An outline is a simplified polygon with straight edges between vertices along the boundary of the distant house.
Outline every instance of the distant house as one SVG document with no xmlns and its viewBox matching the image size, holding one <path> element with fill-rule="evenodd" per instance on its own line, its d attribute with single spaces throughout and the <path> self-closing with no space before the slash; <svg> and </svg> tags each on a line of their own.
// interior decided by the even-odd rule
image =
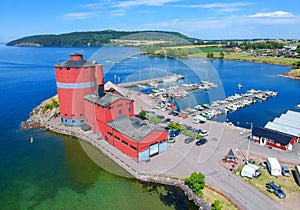
<svg viewBox="0 0 300 210">
<path fill-rule="evenodd" d="M 252 134 L 251 136 L 252 140 L 258 143 L 263 146 L 266 145 L 270 147 L 276 148 L 284 151 L 289 150 L 291 151 L 297 140 L 297 137 L 287 134 L 273 130 L 269 130 L 271 129 L 257 127 L 252 130 Z"/>
<path fill-rule="evenodd" d="M 242 51 L 242 49 L 237 47 L 235 47 L 234 50 L 235 53 L 241 53 Z"/>
<path fill-rule="evenodd" d="M 226 45 L 222 47 L 224 48 L 222 49 L 227 50 L 234 50 L 235 46 L 230 45 Z"/>
</svg>

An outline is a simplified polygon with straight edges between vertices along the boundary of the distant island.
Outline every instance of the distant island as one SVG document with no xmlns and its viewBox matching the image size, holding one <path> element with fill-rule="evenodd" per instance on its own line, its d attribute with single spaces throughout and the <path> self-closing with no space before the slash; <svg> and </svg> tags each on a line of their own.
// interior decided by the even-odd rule
<svg viewBox="0 0 300 210">
<path fill-rule="evenodd" d="M 24 37 L 10 42 L 6 44 L 7 46 L 42 47 L 88 47 L 110 45 L 125 46 L 133 46 L 143 44 L 143 42 L 147 42 L 147 44 L 160 44 L 164 43 L 164 46 L 169 46 L 180 45 L 190 43 L 196 43 L 201 42 L 201 40 L 194 38 L 189 37 L 178 32 L 162 31 L 123 31 L 106 30 L 102 31 L 98 31 L 76 32 L 53 35 L 37 35 Z"/>
</svg>

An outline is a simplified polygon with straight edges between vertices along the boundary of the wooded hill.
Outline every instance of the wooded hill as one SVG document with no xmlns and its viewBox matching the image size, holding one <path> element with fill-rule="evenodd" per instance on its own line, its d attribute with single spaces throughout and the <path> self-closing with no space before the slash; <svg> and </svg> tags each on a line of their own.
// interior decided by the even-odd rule
<svg viewBox="0 0 300 210">
<path fill-rule="evenodd" d="M 183 44 L 191 43 L 198 43 L 202 40 L 192 38 L 177 32 L 161 31 L 123 31 L 105 30 L 103 31 L 77 32 L 68 33 L 64 34 L 52 35 L 37 35 L 25 37 L 7 43 L 7 46 L 33 46 L 48 47 L 87 46 L 101 46 L 109 44 L 116 45 L 124 45 L 124 42 L 119 42 L 115 40 L 128 40 L 151 41 L 159 41 L 163 43 L 184 45 Z M 128 46 L 129 44 L 125 42 Z"/>
</svg>

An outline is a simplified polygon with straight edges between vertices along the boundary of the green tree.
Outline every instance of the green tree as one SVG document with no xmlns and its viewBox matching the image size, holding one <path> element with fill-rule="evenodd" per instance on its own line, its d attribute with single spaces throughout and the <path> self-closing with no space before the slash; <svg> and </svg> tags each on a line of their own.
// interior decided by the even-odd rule
<svg viewBox="0 0 300 210">
<path fill-rule="evenodd" d="M 174 130 L 180 130 L 180 125 L 177 123 L 173 122 L 169 122 L 167 126 L 167 128 Z"/>
<path fill-rule="evenodd" d="M 219 200 L 215 200 L 213 204 L 211 209 L 214 210 L 221 210 L 222 208 L 221 202 Z"/>
<path fill-rule="evenodd" d="M 214 53 L 212 52 L 208 52 L 207 57 L 208 58 L 214 58 Z"/>
<path fill-rule="evenodd" d="M 298 45 L 296 49 L 297 52 L 300 53 L 300 45 Z"/>
<path fill-rule="evenodd" d="M 296 61 L 298 62 L 294 62 L 292 65 L 293 68 L 298 69 L 300 68 L 300 61 Z"/>
<path fill-rule="evenodd" d="M 143 110 L 141 110 L 139 114 L 140 115 L 142 119 L 146 119 L 147 111 Z"/>
<path fill-rule="evenodd" d="M 222 59 L 223 59 L 225 54 L 223 54 L 225 53 L 221 51 L 219 54 L 219 58 Z"/>
<path fill-rule="evenodd" d="M 193 172 L 190 176 L 184 179 L 186 185 L 188 185 L 191 190 L 196 194 L 201 196 L 202 194 L 202 189 L 204 188 L 205 184 L 205 178 L 203 174 L 201 173 Z"/>
</svg>

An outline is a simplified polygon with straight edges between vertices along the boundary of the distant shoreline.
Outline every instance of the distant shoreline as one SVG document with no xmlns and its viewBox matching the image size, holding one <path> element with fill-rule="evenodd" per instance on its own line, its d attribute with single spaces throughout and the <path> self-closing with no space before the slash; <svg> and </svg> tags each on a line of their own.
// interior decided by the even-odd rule
<svg viewBox="0 0 300 210">
<path fill-rule="evenodd" d="M 291 70 L 285 74 L 283 75 L 278 75 L 278 76 L 286 78 L 288 78 L 296 80 L 300 80 L 300 69 L 293 69 Z"/>
</svg>

